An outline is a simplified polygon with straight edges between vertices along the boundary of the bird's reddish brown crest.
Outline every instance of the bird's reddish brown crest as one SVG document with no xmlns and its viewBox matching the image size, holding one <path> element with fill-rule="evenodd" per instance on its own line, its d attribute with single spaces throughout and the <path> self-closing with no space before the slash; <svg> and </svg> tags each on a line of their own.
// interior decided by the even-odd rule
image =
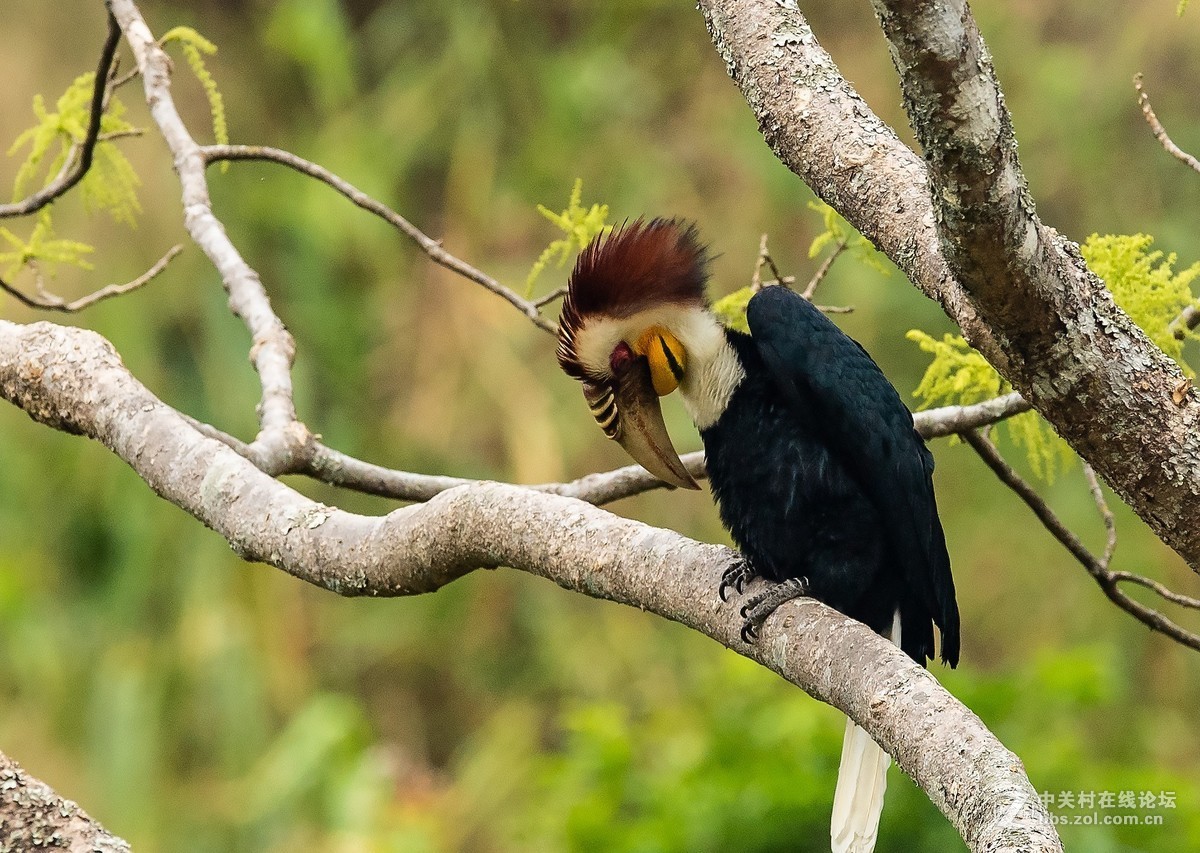
<svg viewBox="0 0 1200 853">
<path fill-rule="evenodd" d="M 565 372 L 579 380 L 585 377 L 576 352 L 575 336 L 588 317 L 625 317 L 658 304 L 706 304 L 705 287 L 709 257 L 694 225 L 676 220 L 654 219 L 648 223 L 640 219 L 594 239 L 580 255 L 570 277 L 559 325 L 558 360 Z"/>
</svg>

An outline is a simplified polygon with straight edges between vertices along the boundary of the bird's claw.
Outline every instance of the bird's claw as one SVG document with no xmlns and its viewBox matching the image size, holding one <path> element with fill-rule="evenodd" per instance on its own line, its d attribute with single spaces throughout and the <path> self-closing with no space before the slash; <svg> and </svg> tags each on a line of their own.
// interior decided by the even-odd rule
<svg viewBox="0 0 1200 853">
<path fill-rule="evenodd" d="M 744 619 L 740 634 L 743 641 L 751 645 L 757 640 L 760 628 L 767 618 L 783 603 L 809 594 L 808 578 L 792 578 L 780 583 L 774 584 L 749 598 L 740 610 L 740 616 Z"/>
<path fill-rule="evenodd" d="M 742 554 L 735 554 L 730 564 L 723 572 L 718 590 L 719 597 L 723 602 L 728 601 L 727 591 L 732 588 L 739 596 L 743 591 L 743 587 L 757 576 L 747 559 Z"/>
</svg>

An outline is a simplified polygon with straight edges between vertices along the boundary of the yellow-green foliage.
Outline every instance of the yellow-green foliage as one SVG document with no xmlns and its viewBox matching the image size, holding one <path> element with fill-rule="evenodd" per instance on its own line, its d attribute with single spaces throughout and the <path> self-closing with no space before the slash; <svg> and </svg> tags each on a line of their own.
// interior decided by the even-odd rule
<svg viewBox="0 0 1200 853">
<path fill-rule="evenodd" d="M 946 333 L 940 341 L 920 330 L 910 330 L 906 336 L 924 351 L 932 355 L 933 359 L 913 395 L 922 400 L 922 408 L 940 404 L 967 405 L 995 397 L 1007 391 L 1006 383 L 982 355 L 969 346 L 963 337 Z"/>
<path fill-rule="evenodd" d="M 1187 375 L 1194 375 L 1192 370 L 1181 361 L 1184 341 L 1176 338 L 1171 324 L 1186 307 L 1198 303 L 1191 290 L 1191 283 L 1200 273 L 1200 261 L 1178 272 L 1172 271 L 1178 257 L 1174 253 L 1164 256 L 1163 251 L 1147 251 L 1155 238 L 1145 234 L 1100 236 L 1093 233 L 1081 247 L 1083 257 L 1093 272 L 1104 281 L 1117 303 L 1147 334 L 1155 344 L 1178 363 Z M 1187 336 L 1196 337 L 1195 333 L 1185 329 Z"/>
<path fill-rule="evenodd" d="M 940 341 L 920 330 L 910 330 L 906 337 L 932 356 L 931 362 L 913 395 L 921 400 L 921 410 L 936 405 L 968 405 L 1010 392 L 1012 388 L 985 359 L 959 335 L 945 334 Z M 1071 459 L 1070 449 L 1035 412 L 1028 412 L 1007 419 L 1004 424 L 1010 438 L 1025 449 L 1030 466 L 1037 476 L 1051 481 L 1062 465 Z"/>
<path fill-rule="evenodd" d="M 810 245 L 808 255 L 810 259 L 815 258 L 829 246 L 845 246 L 846 250 L 859 260 L 884 275 L 890 275 L 892 267 L 886 257 L 880 253 L 868 239 L 860 234 L 834 209 L 820 200 L 808 201 L 808 207 L 822 217 L 824 225 L 824 231 L 818 234 Z"/>
<path fill-rule="evenodd" d="M 173 41 L 178 41 L 190 68 L 204 89 L 211 113 L 214 137 L 218 144 L 229 144 L 229 137 L 223 99 L 214 79 L 204 63 L 203 55 L 214 55 L 217 51 L 217 46 L 190 27 L 180 26 L 170 30 L 160 39 L 160 44 L 165 45 Z M 228 162 L 222 164 L 222 170 L 228 169 Z"/>
<path fill-rule="evenodd" d="M 10 157 L 28 145 L 29 150 L 16 175 L 13 194 L 14 200 L 24 197 L 29 187 L 40 179 L 40 186 L 50 183 L 60 172 L 72 147 L 83 142 L 86 135 L 94 85 L 94 72 L 77 77 L 57 101 L 55 112 L 49 111 L 41 95 L 34 96 L 33 110 L 38 123 L 20 133 L 8 151 Z M 115 219 L 133 225 L 135 215 L 141 210 L 136 191 L 140 183 L 131 165 L 113 141 L 101 139 L 95 144 L 92 167 L 80 183 L 84 200 L 89 209 L 106 209 Z M 124 119 L 125 107 L 114 94 L 101 118 L 100 130 L 101 136 L 133 132 L 135 128 Z"/>
<path fill-rule="evenodd" d="M 93 268 L 84 256 L 93 251 L 93 247 L 81 242 L 55 238 L 49 208 L 43 208 L 28 241 L 22 240 L 6 228 L 0 227 L 0 238 L 10 246 L 9 251 L 0 251 L 0 264 L 5 264 L 3 276 L 10 279 L 31 262 L 37 262 L 45 266 L 47 272 L 53 274 L 58 263 L 67 263 L 86 269 Z"/>
<path fill-rule="evenodd" d="M 1171 324 L 1187 306 L 1198 303 L 1189 286 L 1200 274 L 1200 262 L 1175 273 L 1176 255 L 1148 250 L 1154 239 L 1145 234 L 1100 236 L 1093 234 L 1080 249 L 1090 269 L 1105 281 L 1116 302 L 1166 354 L 1180 362 L 1184 342 L 1176 338 Z M 962 337 L 947 334 L 939 341 L 915 329 L 906 336 L 934 357 L 913 396 L 921 399 L 921 408 L 942 404 L 971 404 L 1012 390 L 979 353 L 970 348 Z M 1051 479 L 1062 461 L 1072 458 L 1069 449 L 1037 414 L 1030 412 L 1006 420 L 1005 425 L 1012 440 L 1026 449 L 1031 467 L 1038 476 Z M 1181 363 L 1183 370 L 1192 376 L 1191 369 Z"/>
<path fill-rule="evenodd" d="M 1182 17 L 1184 13 L 1189 2 L 1189 0 L 1179 0 L 1177 8 L 1177 16 Z"/>
<path fill-rule="evenodd" d="M 712 310 L 721 322 L 728 327 L 746 333 L 750 333 L 746 317 L 746 312 L 748 304 L 755 291 L 751 286 L 746 286 L 727 295 L 716 301 L 712 306 Z"/>
<path fill-rule="evenodd" d="M 589 208 L 582 205 L 582 179 L 577 178 L 570 195 L 567 208 L 560 213 L 556 213 L 542 205 L 537 205 L 538 211 L 566 235 L 550 243 L 534 263 L 526 280 L 525 293 L 527 297 L 531 294 L 536 280 L 551 260 L 557 256 L 557 264 L 560 268 L 595 237 L 612 228 L 606 224 L 609 211 L 608 205 L 592 204 Z"/>
</svg>

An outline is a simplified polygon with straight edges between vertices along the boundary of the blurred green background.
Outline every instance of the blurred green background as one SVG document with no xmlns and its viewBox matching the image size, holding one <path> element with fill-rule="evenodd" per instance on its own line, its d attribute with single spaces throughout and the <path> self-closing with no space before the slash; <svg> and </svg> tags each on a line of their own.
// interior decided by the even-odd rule
<svg viewBox="0 0 1200 853">
<path fill-rule="evenodd" d="M 572 594 L 512 571 L 479 572 L 434 595 L 391 601 L 344 600 L 235 557 L 221 539 L 154 494 L 98 444 L 50 431 L 3 405 L 0 431 L 0 747 L 144 851 L 824 850 L 842 727 L 840 715 L 706 639 L 652 616 Z M 615 218 L 664 213 L 696 219 L 716 250 L 715 294 L 748 282 L 762 231 L 785 274 L 811 275 L 806 249 L 819 227 L 806 187 L 774 160 L 707 37 L 701 16 L 685 2 L 322 0 L 147 0 L 141 6 L 154 33 L 189 24 L 221 46 L 209 64 L 225 97 L 233 141 L 281 146 L 329 167 L 403 213 L 458 254 L 516 287 L 555 232 L 534 207 L 563 208 L 575 177 Z M 390 229 L 319 185 L 274 166 L 245 164 L 210 173 L 216 209 L 298 340 L 296 379 L 300 416 L 334 447 L 392 467 L 527 482 L 566 479 L 626 462 L 589 419 L 576 386 L 555 367 L 551 340 L 499 300 L 437 268 Z M 1162 816 L 1161 826 L 1063 826 L 1068 850 L 1177 851 L 1200 849 L 1200 748 L 1196 741 L 1197 657 L 1122 615 L 965 446 L 937 441 L 938 484 L 965 624 L 962 669 L 936 672 L 1023 760 L 1039 792 L 1174 792 L 1176 805 L 1099 812 Z M 1174 0 L 1128 4 L 1090 0 L 988 0 L 974 6 L 1006 92 L 1039 214 L 1068 236 L 1146 231 L 1187 264 L 1199 257 L 1200 179 L 1164 154 L 1141 121 L 1130 80 L 1139 69 L 1175 141 L 1200 152 L 1200 8 L 1177 20 Z M 164 275 L 142 291 L 68 319 L 106 334 L 138 376 L 166 401 L 244 438 L 253 437 L 257 381 L 246 360 L 247 332 L 227 311 L 217 274 L 191 245 Z M 31 125 L 34 93 L 53 99 L 97 59 L 104 24 L 100 0 L 4 0 L 0 141 Z M 74 197 L 54 206 L 58 232 L 96 245 L 94 272 L 62 268 L 51 286 L 67 296 L 136 276 L 184 235 L 176 181 L 163 143 L 152 134 L 122 144 L 143 179 L 137 230 L 88 214 Z M 848 259 L 836 265 L 820 299 L 858 309 L 840 322 L 869 349 L 903 393 L 914 388 L 927 359 L 903 332 L 950 330 L 947 320 L 896 273 L 887 278 Z M 909 137 L 885 45 L 866 3 L 807 4 L 816 33 L 874 109 Z M 878 850 L 961 850 L 954 831 L 909 780 L 893 770 Z M 708 541 L 725 541 L 708 496 L 660 492 L 617 504 L 613 510 Z M 1196 594 L 1196 577 L 1122 506 L 1117 564 Z M 1101 525 L 1077 464 L 1040 490 L 1092 547 L 1102 546 Z M 175 94 L 195 136 L 210 139 L 204 94 L 177 52 Z M 354 511 L 384 513 L 394 504 L 295 481 L 303 492 Z M 667 413 L 681 450 L 699 446 L 678 406 Z M 136 85 L 122 92 L 134 124 L 150 124 Z M 0 317 L 24 321 L 36 315 L 3 298 Z M 19 158 L 0 161 L 0 186 L 11 183 Z M 561 284 L 564 272 L 550 269 L 538 288 Z M 1065 820 L 1092 811 L 1054 804 Z"/>
</svg>

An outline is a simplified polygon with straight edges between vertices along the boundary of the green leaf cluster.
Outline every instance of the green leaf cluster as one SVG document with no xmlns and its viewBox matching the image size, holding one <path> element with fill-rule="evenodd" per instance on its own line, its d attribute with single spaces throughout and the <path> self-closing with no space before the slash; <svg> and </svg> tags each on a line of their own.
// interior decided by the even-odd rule
<svg viewBox="0 0 1200 853">
<path fill-rule="evenodd" d="M 1166 255 L 1160 250 L 1148 251 L 1155 238 L 1144 234 L 1102 236 L 1093 233 L 1080 248 L 1090 269 L 1105 282 L 1115 301 L 1147 334 L 1155 345 L 1177 362 L 1187 375 L 1191 376 L 1195 373 L 1182 361 L 1184 339 L 1198 336 L 1191 330 L 1184 329 L 1185 338 L 1176 338 L 1173 323 L 1184 309 L 1198 303 L 1191 289 L 1191 282 L 1200 275 L 1200 261 L 1176 273 L 1173 268 L 1177 260 L 1176 253 Z"/>
<path fill-rule="evenodd" d="M 10 279 L 31 262 L 40 262 L 47 265 L 47 272 L 53 274 L 58 263 L 66 263 L 86 269 L 92 269 L 92 264 L 84 257 L 94 251 L 93 247 L 83 242 L 55 238 L 49 210 L 44 207 L 28 240 L 22 240 L 6 228 L 0 227 L 0 238 L 10 246 L 9 251 L 0 251 L 0 264 L 6 264 L 3 275 Z"/>
<path fill-rule="evenodd" d="M 920 410 L 937 405 L 969 405 L 1011 392 L 1012 388 L 979 352 L 970 347 L 963 337 L 947 333 L 939 340 L 920 330 L 910 330 L 905 336 L 933 357 L 913 395 L 921 400 Z M 1069 446 L 1057 436 L 1046 422 L 1034 412 L 1027 412 L 1007 419 L 1003 425 L 1010 439 L 1025 450 L 1030 467 L 1038 478 L 1052 481 L 1062 466 L 1072 458 Z"/>
<path fill-rule="evenodd" d="M 1012 389 L 983 356 L 969 345 L 962 336 L 946 333 L 939 341 L 921 330 L 910 330 L 906 335 L 907 339 L 916 343 L 921 350 L 932 355 L 932 360 L 913 395 L 922 400 L 921 409 L 936 405 L 968 405 L 995 397 Z"/>
<path fill-rule="evenodd" d="M 564 233 L 564 237 L 552 241 L 542 252 L 531 268 L 525 283 L 525 297 L 532 294 L 534 283 L 550 262 L 557 257 L 557 267 L 562 267 L 595 237 L 612 229 L 607 223 L 609 208 L 604 204 L 592 204 L 589 208 L 582 205 L 582 178 L 577 178 L 573 186 L 566 209 L 557 213 L 539 204 L 537 210 Z"/>
<path fill-rule="evenodd" d="M 809 246 L 808 257 L 814 259 L 829 246 L 842 247 L 858 260 L 885 276 L 891 275 L 892 265 L 884 255 L 877 250 L 871 241 L 859 233 L 833 208 L 821 200 L 808 201 L 808 208 L 818 214 L 823 220 L 824 230 L 815 237 Z"/>
<path fill-rule="evenodd" d="M 189 67 L 203 87 L 210 109 L 214 138 L 218 144 L 229 144 L 229 138 L 226 114 L 222 96 L 212 75 L 204 61 L 204 55 L 214 55 L 217 51 L 217 46 L 190 27 L 180 26 L 169 30 L 160 40 L 162 46 L 172 42 L 179 43 Z M 228 169 L 228 163 L 222 163 L 222 169 Z"/>
<path fill-rule="evenodd" d="M 40 180 L 42 186 L 49 184 L 61 171 L 75 147 L 85 140 L 89 120 L 95 76 L 90 72 L 77 77 L 57 101 L 53 112 L 48 109 L 42 96 L 34 95 L 33 110 L 37 123 L 20 134 L 6 153 L 11 157 L 27 145 L 29 150 L 17 173 L 14 183 L 13 198 L 17 200 L 25 196 L 30 186 Z M 82 180 L 81 188 L 87 208 L 107 210 L 114 220 L 132 225 L 136 214 L 141 210 L 136 191 L 140 182 L 130 163 L 112 140 L 102 137 L 135 132 L 136 128 L 124 119 L 125 105 L 113 94 L 100 121 L 100 138 L 94 147 L 92 167 Z"/>
<path fill-rule="evenodd" d="M 711 308 L 722 324 L 732 329 L 749 334 L 749 329 L 746 314 L 748 303 L 756 291 L 751 286 L 746 286 L 730 293 L 714 302 Z"/>
</svg>

